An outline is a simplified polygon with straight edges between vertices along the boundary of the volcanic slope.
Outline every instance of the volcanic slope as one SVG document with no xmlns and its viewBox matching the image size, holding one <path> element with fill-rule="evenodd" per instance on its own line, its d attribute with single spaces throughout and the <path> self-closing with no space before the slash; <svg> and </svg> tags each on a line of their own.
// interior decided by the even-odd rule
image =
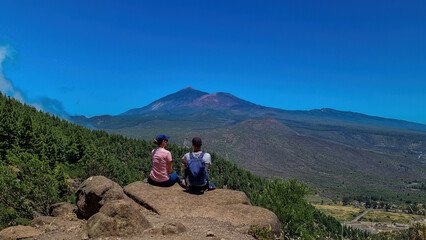
<svg viewBox="0 0 426 240">
<path fill-rule="evenodd" d="M 228 93 L 216 93 L 210 94 L 187 87 L 175 93 L 166 96 L 153 102 L 145 107 L 132 109 L 116 116 L 105 115 L 88 118 L 81 116 L 70 117 L 77 124 L 93 128 L 110 130 L 114 132 L 118 132 L 131 137 L 149 139 L 155 134 L 149 129 L 170 130 L 174 133 L 196 129 L 214 129 L 233 125 L 242 121 L 250 119 L 260 120 L 271 116 L 301 134 L 344 144 L 352 147 L 393 154 L 414 158 L 426 152 L 426 125 L 393 119 L 389 119 L 351 112 L 334 110 L 326 108 L 317 110 L 303 111 L 291 111 L 261 106 L 238 98 Z M 144 132 L 135 131 L 144 129 Z M 146 138 L 147 133 L 152 135 Z"/>
<path fill-rule="evenodd" d="M 262 176 L 292 177 L 296 177 L 332 195 L 373 193 L 380 195 L 381 191 L 392 192 L 405 192 L 406 181 L 426 181 L 426 138 L 425 125 L 349 112 L 326 109 L 306 111 L 289 111 L 261 106 L 240 99 L 228 93 L 220 93 L 208 94 L 188 87 L 158 100 L 142 108 L 133 109 L 117 116 L 102 116 L 90 118 L 80 117 L 72 118 L 76 123 L 101 129 L 135 138 L 150 140 L 159 133 L 165 133 L 172 136 L 171 143 L 190 147 L 190 138 L 197 135 L 204 139 L 206 150 L 211 150 L 232 161 Z M 425 195 L 424 191 L 412 194 L 421 196 Z"/>
<path fill-rule="evenodd" d="M 327 195 L 350 195 L 356 192 L 373 194 L 388 189 L 385 191 L 398 191 L 406 185 L 400 179 L 420 179 L 425 180 L 425 168 L 418 168 L 422 162 L 417 159 L 408 159 L 404 157 L 374 152 L 369 150 L 358 149 L 342 144 L 299 134 L 283 124 L 272 118 L 261 120 L 247 120 L 229 127 L 213 130 L 199 132 L 206 140 L 206 145 L 211 147 L 213 151 L 231 159 L 238 159 L 238 163 L 245 168 L 259 175 L 267 177 L 275 176 L 282 178 L 297 178 L 309 183 L 312 186 L 327 191 Z M 191 138 L 188 136 L 187 141 Z"/>
</svg>

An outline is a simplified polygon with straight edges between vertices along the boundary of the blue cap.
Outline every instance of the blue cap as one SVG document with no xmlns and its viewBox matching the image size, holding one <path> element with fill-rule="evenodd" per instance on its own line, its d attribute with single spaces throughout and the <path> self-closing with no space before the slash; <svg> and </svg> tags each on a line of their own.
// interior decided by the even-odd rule
<svg viewBox="0 0 426 240">
<path fill-rule="evenodd" d="M 159 134 L 155 139 L 160 142 L 164 140 L 168 140 L 170 137 L 171 136 L 167 136 L 163 134 Z"/>
</svg>

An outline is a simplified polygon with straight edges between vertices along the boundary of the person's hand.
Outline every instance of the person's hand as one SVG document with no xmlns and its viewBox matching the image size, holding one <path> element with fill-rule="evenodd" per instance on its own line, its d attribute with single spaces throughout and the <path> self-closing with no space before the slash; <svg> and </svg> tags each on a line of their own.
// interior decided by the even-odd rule
<svg viewBox="0 0 426 240">
<path fill-rule="evenodd" d="M 183 156 L 181 160 L 183 165 L 186 169 L 187 165 L 187 164 L 184 157 Z"/>
</svg>

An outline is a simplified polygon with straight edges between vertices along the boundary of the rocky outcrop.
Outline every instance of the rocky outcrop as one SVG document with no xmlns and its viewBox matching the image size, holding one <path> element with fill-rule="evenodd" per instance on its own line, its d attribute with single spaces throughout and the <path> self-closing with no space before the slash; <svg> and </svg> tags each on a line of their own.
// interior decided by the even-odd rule
<svg viewBox="0 0 426 240">
<path fill-rule="evenodd" d="M 169 188 L 163 188 L 150 185 L 145 182 L 137 182 L 130 184 L 123 189 L 116 183 L 102 176 L 95 176 L 84 181 L 77 192 L 77 206 L 67 203 L 53 204 L 50 210 L 51 216 L 37 217 L 31 222 L 31 226 L 19 226 L 5 229 L 0 232 L 0 239 L 103 239 L 178 239 L 254 239 L 248 232 L 250 226 L 255 225 L 271 228 L 273 232 L 279 235 L 281 231 L 281 226 L 276 215 L 268 210 L 259 207 L 251 206 L 247 196 L 242 192 L 222 189 L 218 189 L 200 194 L 190 194 L 177 185 Z"/>
<path fill-rule="evenodd" d="M 78 214 L 88 219 L 87 226 L 87 233 L 88 237 L 115 236 L 128 236 L 140 234 L 145 230 L 152 227 L 143 214 L 143 209 L 126 195 L 124 193 L 122 188 L 116 183 L 102 176 L 93 176 L 84 181 L 77 191 L 77 200 Z"/>
<path fill-rule="evenodd" d="M 124 188 L 124 192 L 131 198 L 145 207 L 161 215 L 177 217 L 182 218 L 186 217 L 197 218 L 210 218 L 229 223 L 237 228 L 248 230 L 253 225 L 257 225 L 261 227 L 267 227 L 271 226 L 273 232 L 278 234 L 281 230 L 281 225 L 276 215 L 267 209 L 251 206 L 247 196 L 242 192 L 224 189 L 217 189 L 213 191 L 208 191 L 203 194 L 190 194 L 184 191 L 177 185 L 167 188 L 161 188 L 140 181 L 128 185 Z"/>
<path fill-rule="evenodd" d="M 89 218 L 93 215 L 97 213 L 105 203 L 109 201 L 116 200 L 124 199 L 124 194 L 122 188 L 116 183 L 105 177 L 101 176 L 95 176 L 89 178 L 82 183 L 76 194 L 77 198 L 76 202 L 78 209 L 78 214 L 85 218 Z"/>
<path fill-rule="evenodd" d="M 98 213 L 89 218 L 87 225 L 88 237 L 114 236 L 130 236 L 140 234 L 145 230 L 152 227 L 141 211 L 133 208 L 131 204 L 127 201 L 123 200 L 115 200 L 106 203 L 100 210 Z"/>
</svg>

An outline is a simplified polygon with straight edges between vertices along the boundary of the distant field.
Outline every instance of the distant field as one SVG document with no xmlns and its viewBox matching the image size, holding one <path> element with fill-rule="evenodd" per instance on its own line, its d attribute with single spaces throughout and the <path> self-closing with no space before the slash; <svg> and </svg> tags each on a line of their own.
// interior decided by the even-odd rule
<svg viewBox="0 0 426 240">
<path fill-rule="evenodd" d="M 406 224 L 414 221 L 425 216 L 420 215 L 409 214 L 403 213 L 397 213 L 381 211 L 371 211 L 361 218 L 360 221 L 376 222 L 401 223 L 406 223 Z"/>
<path fill-rule="evenodd" d="M 359 221 L 364 222 L 373 222 L 396 223 L 407 224 L 412 222 L 425 216 L 419 215 L 402 213 L 398 213 L 382 211 L 371 211 L 362 217 Z M 351 221 L 357 216 L 367 209 L 350 206 L 329 205 L 313 204 L 313 206 L 327 215 L 335 217 L 338 221 Z M 311 199 L 317 201 L 320 199 Z"/>
<path fill-rule="evenodd" d="M 321 211 L 327 215 L 335 217 L 337 220 L 342 221 L 350 221 L 360 214 L 365 210 L 364 208 L 360 208 L 349 206 L 328 205 L 313 204 L 313 206 Z"/>
</svg>

